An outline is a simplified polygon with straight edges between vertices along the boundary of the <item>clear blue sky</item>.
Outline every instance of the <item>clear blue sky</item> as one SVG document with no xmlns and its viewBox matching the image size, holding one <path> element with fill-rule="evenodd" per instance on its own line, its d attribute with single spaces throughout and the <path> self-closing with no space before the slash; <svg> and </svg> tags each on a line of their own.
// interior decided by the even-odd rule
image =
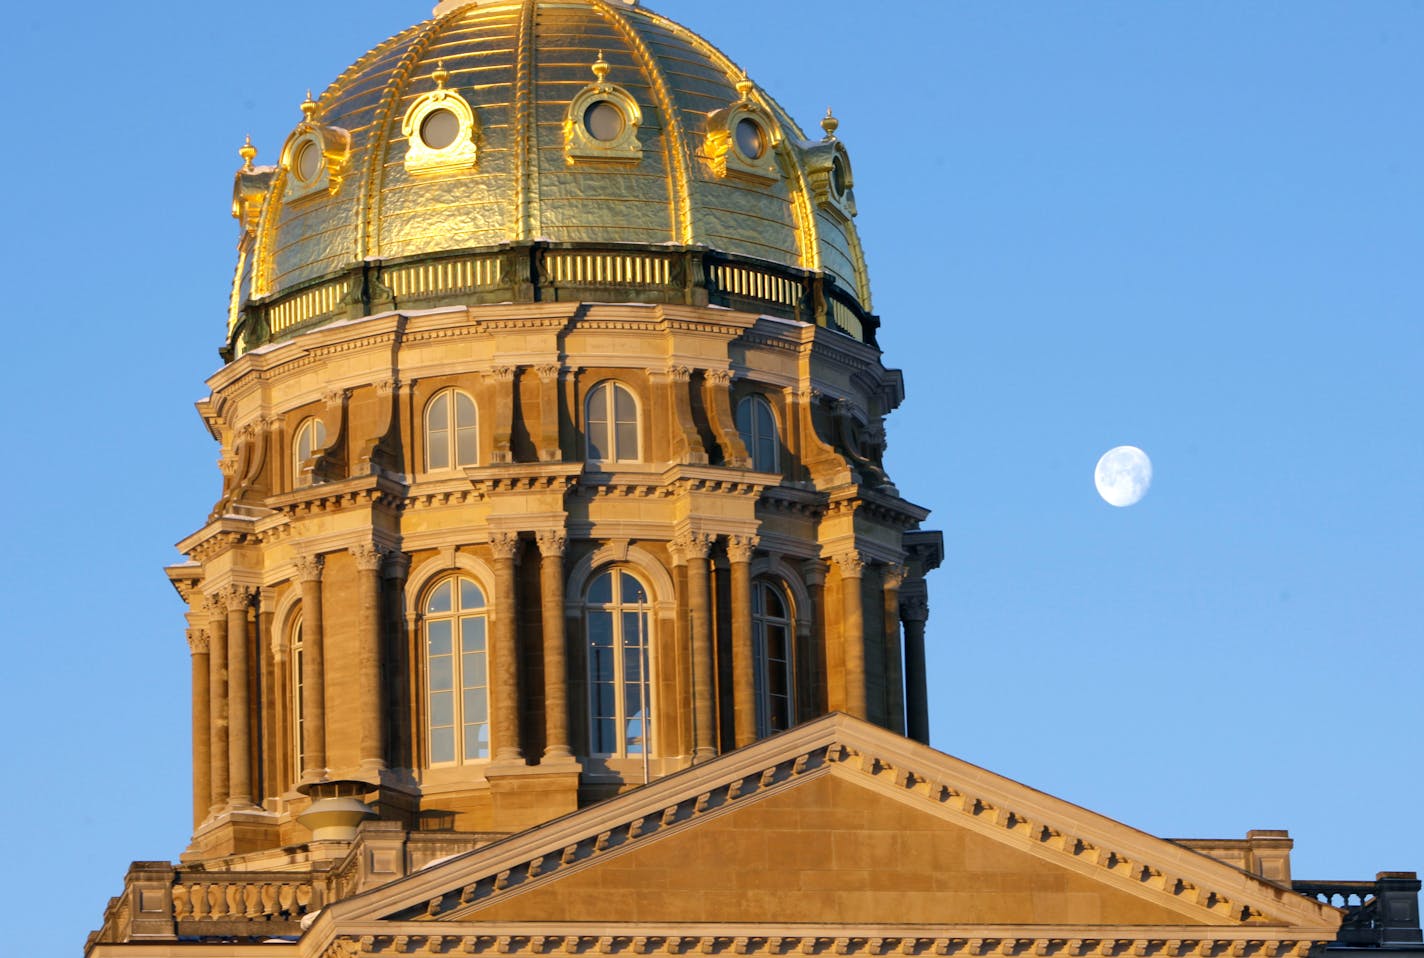
<svg viewBox="0 0 1424 958">
<path fill-rule="evenodd" d="M 1162 836 L 1240 836 L 1253 826 L 1291 829 L 1297 878 L 1363 879 L 1382 869 L 1424 869 L 1420 809 L 1424 647 L 1423 182 L 1424 6 L 1417 2 L 784 2 L 654 3 L 720 45 L 810 129 L 832 104 L 852 156 L 887 365 L 904 368 L 910 399 L 891 421 L 891 471 L 906 496 L 932 508 L 949 556 L 931 583 L 933 743 L 944 750 Z M 9 667 L 3 673 L 5 813 L 25 907 L 7 910 L 0 940 L 27 926 L 57 929 L 30 942 L 35 955 L 75 955 L 131 860 L 174 858 L 189 837 L 188 665 L 180 603 L 161 574 L 175 541 L 201 524 L 217 493 L 216 451 L 191 407 L 216 364 L 236 232 L 226 208 L 243 133 L 272 161 L 309 86 L 318 90 L 369 46 L 429 12 L 421 2 L 31 5 L 12 11 L 10 47 L 0 66 L 11 105 L 3 155 L 8 369 L 5 581 Z M 1105 449 L 1138 444 L 1155 460 L 1156 485 L 1139 506 L 1115 510 L 1094 496 L 1091 468 Z"/>
</svg>

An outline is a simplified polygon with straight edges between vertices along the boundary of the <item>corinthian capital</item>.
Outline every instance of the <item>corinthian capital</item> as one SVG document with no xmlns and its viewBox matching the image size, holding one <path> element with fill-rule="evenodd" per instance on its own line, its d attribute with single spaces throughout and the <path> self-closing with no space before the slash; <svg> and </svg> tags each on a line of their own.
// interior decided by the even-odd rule
<svg viewBox="0 0 1424 958">
<path fill-rule="evenodd" d="M 324 556 L 320 554 L 313 554 L 309 555 L 299 555 L 293 560 L 299 582 L 321 581 L 324 567 Z"/>
<path fill-rule="evenodd" d="M 191 655 L 209 654 L 209 638 L 206 630 L 193 628 L 186 631 L 186 637 Z"/>
<path fill-rule="evenodd" d="M 250 604 L 257 590 L 249 586 L 238 584 L 231 584 L 222 593 L 228 613 L 245 611 Z"/>
<path fill-rule="evenodd" d="M 710 534 L 701 532 L 684 532 L 674 538 L 670 544 L 670 548 L 685 561 L 693 559 L 706 559 L 710 552 L 713 538 Z"/>
<path fill-rule="evenodd" d="M 927 598 L 922 597 L 902 598 L 899 606 L 901 619 L 908 622 L 923 622 L 927 621 L 929 610 Z"/>
<path fill-rule="evenodd" d="M 705 376 L 708 382 L 715 386 L 724 387 L 729 386 L 734 376 L 730 370 L 718 369 L 706 370 Z"/>
<path fill-rule="evenodd" d="M 519 539 L 519 533 L 510 531 L 497 531 L 490 534 L 490 547 L 496 560 L 512 560 L 517 550 Z"/>
<path fill-rule="evenodd" d="M 863 574 L 865 563 L 865 557 L 858 551 L 852 550 L 833 557 L 835 562 L 843 577 L 850 578 L 860 578 Z"/>
<path fill-rule="evenodd" d="M 883 569 L 884 588 L 888 591 L 895 591 L 900 589 L 908 574 L 908 568 L 902 564 L 888 564 Z"/>
<path fill-rule="evenodd" d="M 759 543 L 759 537 L 752 535 L 735 535 L 728 538 L 727 550 L 730 561 L 736 563 L 745 563 L 750 561 Z"/>
<path fill-rule="evenodd" d="M 385 551 L 371 543 L 359 543 L 349 548 L 349 552 L 352 556 L 358 570 L 364 572 L 374 572 L 379 570 L 385 558 Z"/>
<path fill-rule="evenodd" d="M 561 530 L 546 530 L 536 532 L 536 539 L 541 556 L 546 558 L 555 557 L 561 558 L 565 552 L 567 544 L 567 535 Z"/>
</svg>

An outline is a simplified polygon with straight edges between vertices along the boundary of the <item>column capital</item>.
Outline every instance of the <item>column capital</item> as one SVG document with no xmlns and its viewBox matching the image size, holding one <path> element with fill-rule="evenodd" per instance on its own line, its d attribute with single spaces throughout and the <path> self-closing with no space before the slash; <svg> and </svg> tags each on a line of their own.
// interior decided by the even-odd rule
<svg viewBox="0 0 1424 958">
<path fill-rule="evenodd" d="M 725 387 L 730 385 L 733 379 L 733 374 L 730 370 L 722 369 L 710 369 L 705 372 L 705 376 L 708 382 L 716 386 Z"/>
<path fill-rule="evenodd" d="M 494 366 L 490 371 L 490 375 L 498 382 L 505 383 L 512 382 L 518 367 L 510 365 Z"/>
<path fill-rule="evenodd" d="M 385 556 L 386 561 L 383 569 L 385 578 L 391 579 L 403 578 L 408 573 L 411 560 L 409 555 L 397 549 L 388 551 Z"/>
<path fill-rule="evenodd" d="M 882 572 L 885 591 L 898 591 L 906 580 L 909 571 L 906 565 L 896 563 L 884 565 Z"/>
<path fill-rule="evenodd" d="M 566 533 L 562 530 L 542 530 L 535 533 L 537 543 L 541 556 L 545 558 L 562 558 L 566 550 L 568 538 Z"/>
<path fill-rule="evenodd" d="M 746 563 L 750 561 L 760 541 L 759 537 L 754 535 L 733 535 L 728 538 L 727 550 L 730 561 L 734 563 Z"/>
<path fill-rule="evenodd" d="M 400 388 L 401 384 L 400 380 L 396 378 L 386 378 L 375 383 L 375 387 L 377 395 L 383 398 L 387 398 L 391 396 Z"/>
<path fill-rule="evenodd" d="M 385 551 L 381 549 L 372 543 L 359 543 L 350 547 L 348 551 L 352 556 L 359 571 L 372 572 L 379 570 L 385 558 Z"/>
<path fill-rule="evenodd" d="M 685 561 L 693 559 L 706 559 L 710 552 L 713 538 L 710 534 L 701 532 L 685 532 L 677 535 L 669 544 L 671 549 Z"/>
<path fill-rule="evenodd" d="M 296 579 L 300 582 L 321 581 L 324 567 L 324 556 L 320 554 L 303 554 L 295 557 L 293 563 L 297 573 Z"/>
<path fill-rule="evenodd" d="M 923 622 L 927 621 L 929 610 L 928 602 L 926 598 L 918 596 L 907 596 L 900 599 L 900 615 L 902 620 L 909 622 Z"/>
<path fill-rule="evenodd" d="M 668 368 L 666 373 L 673 382 L 682 383 L 689 382 L 693 371 L 691 367 L 683 365 L 675 365 Z"/>
<path fill-rule="evenodd" d="M 535 367 L 535 371 L 537 376 L 542 383 L 546 383 L 555 381 L 559 378 L 562 368 L 559 364 L 542 364 Z"/>
<path fill-rule="evenodd" d="M 245 611 L 250 604 L 255 595 L 257 590 L 249 586 L 238 584 L 232 584 L 225 588 L 222 593 L 226 608 L 229 613 Z"/>
<path fill-rule="evenodd" d="M 835 562 L 843 577 L 850 578 L 858 578 L 862 577 L 866 561 L 864 555 L 856 550 L 851 550 L 833 557 Z"/>
<path fill-rule="evenodd" d="M 514 560 L 519 541 L 519 533 L 511 531 L 495 531 L 490 533 L 489 544 L 496 560 Z"/>
<path fill-rule="evenodd" d="M 186 639 L 191 655 L 198 655 L 208 654 L 210 650 L 209 637 L 206 630 L 194 628 L 186 630 Z"/>
</svg>

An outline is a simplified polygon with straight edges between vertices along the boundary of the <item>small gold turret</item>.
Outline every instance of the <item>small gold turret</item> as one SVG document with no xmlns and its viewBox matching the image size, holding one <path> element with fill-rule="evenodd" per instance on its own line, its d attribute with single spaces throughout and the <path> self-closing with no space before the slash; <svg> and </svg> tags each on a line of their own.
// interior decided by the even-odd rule
<svg viewBox="0 0 1424 958">
<path fill-rule="evenodd" d="M 606 61 L 603 50 L 599 50 L 596 61 L 592 64 L 591 68 L 596 78 L 597 82 L 604 84 L 612 66 Z"/>
<path fill-rule="evenodd" d="M 244 161 L 242 169 L 243 172 L 253 172 L 253 161 L 258 154 L 257 148 L 252 144 L 250 135 L 246 135 L 244 144 L 238 151 L 240 156 Z"/>
<path fill-rule="evenodd" d="M 825 139 L 832 140 L 836 138 L 836 132 L 839 126 L 839 121 L 833 114 L 832 109 L 828 107 L 825 117 L 821 121 L 820 125 L 826 135 Z"/>
<path fill-rule="evenodd" d="M 311 90 L 307 89 L 305 100 L 301 103 L 300 107 L 305 117 L 308 121 L 312 118 L 317 108 L 317 104 L 312 97 Z"/>
</svg>

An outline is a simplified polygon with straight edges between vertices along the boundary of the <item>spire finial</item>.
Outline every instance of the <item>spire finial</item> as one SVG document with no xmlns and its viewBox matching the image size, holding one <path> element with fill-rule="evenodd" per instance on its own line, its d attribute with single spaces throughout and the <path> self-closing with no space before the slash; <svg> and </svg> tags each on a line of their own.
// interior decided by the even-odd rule
<svg viewBox="0 0 1424 958">
<path fill-rule="evenodd" d="M 608 75 L 611 69 L 611 65 L 606 61 L 602 50 L 599 50 L 597 58 L 591 68 L 596 78 L 599 83 L 605 82 Z"/>
<path fill-rule="evenodd" d="M 742 101 L 746 101 L 750 99 L 750 93 L 755 88 L 755 84 L 751 81 L 744 71 L 736 83 L 736 88 Z"/>
<path fill-rule="evenodd" d="M 828 107 L 825 117 L 820 122 L 821 127 L 826 134 L 826 139 L 835 139 L 835 135 L 839 125 L 839 121 L 833 114 L 832 109 Z"/>
<path fill-rule="evenodd" d="M 253 161 L 258 153 L 257 148 L 252 145 L 250 135 L 246 135 L 244 144 L 238 151 L 240 156 L 244 162 L 242 169 L 245 173 L 253 171 Z"/>
<path fill-rule="evenodd" d="M 311 90 L 309 88 L 306 93 L 306 97 L 301 105 L 301 109 L 305 117 L 310 120 L 317 108 L 317 104 L 312 98 Z"/>
<path fill-rule="evenodd" d="M 443 60 L 437 61 L 437 66 L 432 75 L 437 85 L 437 89 L 443 90 L 449 77 L 449 73 L 444 66 Z"/>
</svg>

